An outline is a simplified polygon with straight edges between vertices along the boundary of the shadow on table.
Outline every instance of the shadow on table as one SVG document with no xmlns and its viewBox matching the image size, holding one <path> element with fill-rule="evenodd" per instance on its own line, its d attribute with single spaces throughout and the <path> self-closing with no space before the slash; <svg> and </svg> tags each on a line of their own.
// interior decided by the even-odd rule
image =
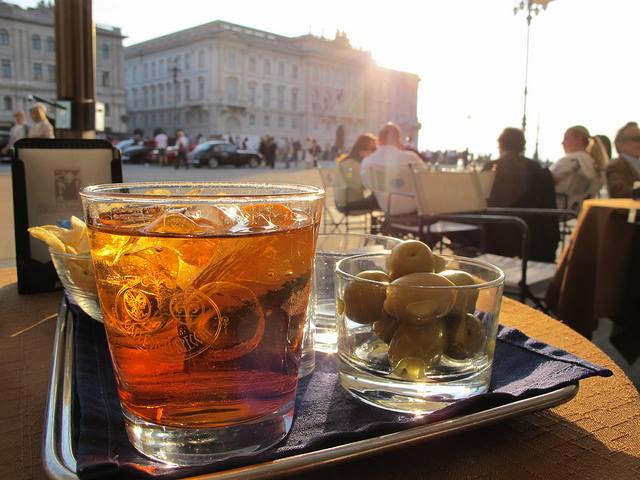
<svg viewBox="0 0 640 480">
<path fill-rule="evenodd" d="M 407 480 L 433 478 L 518 479 L 531 478 L 582 478 L 581 471 L 589 478 L 613 478 L 618 479 L 635 478 L 640 467 L 640 458 L 617 451 L 613 451 L 586 430 L 550 410 L 526 415 L 495 425 L 434 440 L 428 440 L 418 445 L 343 464 L 338 467 L 328 467 L 302 475 L 298 478 L 323 480 L 327 478 L 364 479 L 375 479 L 382 478 Z M 621 433 L 614 432 L 617 439 Z"/>
</svg>

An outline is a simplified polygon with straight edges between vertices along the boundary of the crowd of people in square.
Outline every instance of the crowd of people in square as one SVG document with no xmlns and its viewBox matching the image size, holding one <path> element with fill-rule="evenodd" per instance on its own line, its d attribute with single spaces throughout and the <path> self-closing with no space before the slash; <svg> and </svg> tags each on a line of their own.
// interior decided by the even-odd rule
<svg viewBox="0 0 640 480">
<path fill-rule="evenodd" d="M 640 181 L 640 129 L 636 122 L 629 122 L 617 131 L 614 141 L 617 157 L 612 159 L 611 141 L 604 135 L 592 136 L 584 126 L 572 126 L 565 131 L 562 143 L 565 155 L 549 167 L 525 156 L 525 136 L 521 129 L 506 127 L 498 137 L 499 158 L 479 166 L 484 170 L 496 172 L 487 203 L 489 207 L 563 209 L 579 210 L 582 201 L 602 195 L 613 197 L 631 197 L 634 182 Z M 394 195 L 393 179 L 403 177 L 411 166 L 435 169 L 433 164 L 404 144 L 401 130 L 396 124 L 388 123 L 382 127 L 377 137 L 370 133 L 360 135 L 349 153 L 337 158 L 337 167 L 341 180 L 334 192 L 335 208 L 344 213 L 365 209 L 380 210 L 391 216 L 417 214 L 416 202 L 406 190 L 406 182 L 398 186 L 399 195 Z M 526 218 L 533 236 L 531 243 L 531 258 L 542 261 L 554 261 L 559 235 L 557 218 Z M 505 229 L 489 228 L 486 234 L 489 252 L 505 254 L 517 247 L 518 241 Z M 382 170 L 388 181 L 384 191 L 376 191 L 372 173 L 374 169 Z"/>
</svg>

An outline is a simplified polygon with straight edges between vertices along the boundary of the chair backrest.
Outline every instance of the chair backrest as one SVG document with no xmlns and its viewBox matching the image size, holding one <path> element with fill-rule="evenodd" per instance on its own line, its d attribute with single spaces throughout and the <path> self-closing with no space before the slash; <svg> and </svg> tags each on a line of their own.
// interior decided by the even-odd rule
<svg viewBox="0 0 640 480">
<path fill-rule="evenodd" d="M 380 193 L 401 193 L 414 194 L 414 184 L 412 180 L 412 176 L 411 169 L 407 167 L 399 170 L 394 170 L 391 174 L 389 170 L 379 167 L 372 167 L 369 171 L 368 183 L 371 190 Z"/>
<path fill-rule="evenodd" d="M 487 202 L 482 186 L 479 173 L 474 171 L 454 172 L 435 172 L 424 169 L 413 169 L 413 176 L 418 214 L 430 216 L 441 214 L 475 211 L 481 211 L 487 209 Z"/>
<path fill-rule="evenodd" d="M 318 166 L 317 169 L 321 178 L 321 180 L 325 189 L 330 188 L 345 188 L 346 186 L 345 182 L 340 173 L 337 167 L 322 167 Z"/>
<path fill-rule="evenodd" d="M 483 194 L 483 198 L 487 199 L 490 197 L 494 182 L 495 178 L 495 171 L 482 171 L 478 173 L 481 189 Z"/>
</svg>

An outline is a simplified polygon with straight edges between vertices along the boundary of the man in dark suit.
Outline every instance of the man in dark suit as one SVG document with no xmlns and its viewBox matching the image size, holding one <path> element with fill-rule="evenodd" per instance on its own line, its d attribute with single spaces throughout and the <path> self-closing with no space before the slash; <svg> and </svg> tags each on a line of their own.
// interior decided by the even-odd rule
<svg viewBox="0 0 640 480">
<path fill-rule="evenodd" d="M 636 122 L 630 122 L 619 130 L 615 138 L 615 145 L 619 154 L 619 158 L 614 159 L 607 168 L 606 172 L 607 186 L 610 198 L 628 198 L 632 197 L 632 191 L 634 182 L 640 181 L 640 129 Z"/>
<path fill-rule="evenodd" d="M 521 209 L 532 208 L 556 208 L 555 191 L 553 178 L 549 170 L 542 167 L 539 163 L 524 156 L 525 138 L 522 130 L 514 128 L 505 128 L 498 139 L 500 158 L 486 165 L 485 170 L 495 170 L 495 178 L 488 202 L 488 207 L 517 208 Z M 529 225 L 529 259 L 554 263 L 556 250 L 560 238 L 558 221 L 555 217 L 536 215 L 522 215 L 521 218 Z M 489 225 L 486 229 L 486 252 L 507 256 L 518 256 L 520 252 L 520 235 L 512 226 L 502 225 Z"/>
</svg>

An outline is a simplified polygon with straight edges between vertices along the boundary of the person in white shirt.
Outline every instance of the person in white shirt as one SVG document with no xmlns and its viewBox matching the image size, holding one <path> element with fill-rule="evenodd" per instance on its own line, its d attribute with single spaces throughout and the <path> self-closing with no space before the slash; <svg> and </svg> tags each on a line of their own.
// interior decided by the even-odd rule
<svg viewBox="0 0 640 480">
<path fill-rule="evenodd" d="M 389 121 L 380 131 L 378 139 L 379 147 L 375 152 L 364 158 L 361 167 L 361 175 L 364 186 L 374 192 L 379 205 L 385 212 L 391 215 L 409 214 L 417 211 L 415 200 L 412 195 L 406 196 L 408 188 L 410 190 L 411 174 L 410 165 L 422 165 L 423 163 L 419 156 L 412 151 L 404 150 L 402 143 L 402 133 L 398 126 Z M 384 171 L 385 183 L 389 186 L 387 191 L 376 191 L 373 187 L 373 169 L 379 169 Z M 389 195 L 395 190 L 404 194 L 402 195 Z"/>
<path fill-rule="evenodd" d="M 177 148 L 177 154 L 175 164 L 175 169 L 179 169 L 181 163 L 184 163 L 186 170 L 190 167 L 187 158 L 187 154 L 189 150 L 189 146 L 190 144 L 189 140 L 182 130 L 177 132 L 176 146 Z"/>
<path fill-rule="evenodd" d="M 14 115 L 15 120 L 15 124 L 11 127 L 9 135 L 9 140 L 6 146 L 2 150 L 2 154 L 6 155 L 14 145 L 16 141 L 27 136 L 27 128 L 25 120 L 25 115 L 23 111 L 17 111 Z"/>
<path fill-rule="evenodd" d="M 557 161 L 551 168 L 555 183 L 556 193 L 568 196 L 566 208 L 577 208 L 585 198 L 595 197 L 604 184 L 604 179 L 603 175 L 606 162 L 604 150 L 591 136 L 588 130 L 582 126 L 572 126 L 565 132 L 562 144 L 566 155 Z"/>
<path fill-rule="evenodd" d="M 168 145 L 168 138 L 164 131 L 160 130 L 154 138 L 156 146 L 158 150 L 158 156 L 159 164 L 162 166 L 168 165 L 167 164 L 166 150 Z"/>
<path fill-rule="evenodd" d="M 54 130 L 46 115 L 46 108 L 44 104 L 36 102 L 30 110 L 30 116 L 34 124 L 29 130 L 28 134 L 28 138 L 37 138 L 54 139 Z"/>
</svg>

